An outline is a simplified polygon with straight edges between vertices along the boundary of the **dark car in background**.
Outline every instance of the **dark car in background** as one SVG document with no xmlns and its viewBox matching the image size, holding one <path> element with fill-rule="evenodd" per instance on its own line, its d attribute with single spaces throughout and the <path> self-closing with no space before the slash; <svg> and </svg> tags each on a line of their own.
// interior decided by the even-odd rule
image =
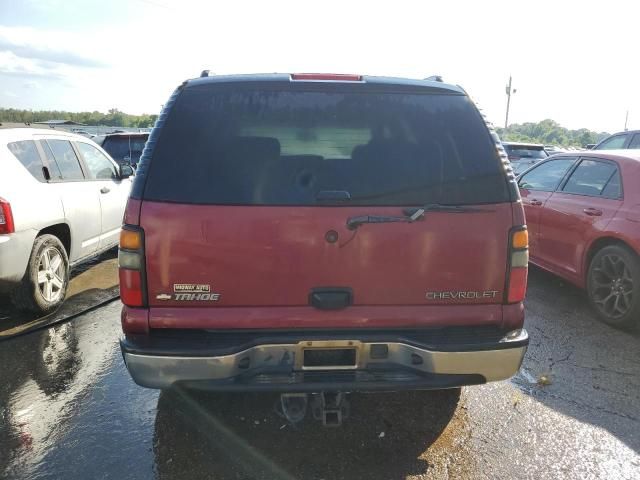
<svg viewBox="0 0 640 480">
<path fill-rule="evenodd" d="M 113 159 L 120 164 L 129 164 L 136 167 L 150 133 L 142 132 L 118 132 L 94 137 L 93 140 L 95 142 L 108 152 Z"/>
<path fill-rule="evenodd" d="M 586 291 L 594 308 L 605 322 L 621 328 L 632 328 L 640 325 L 640 152 L 623 151 L 589 151 L 558 154 L 540 163 L 522 174 L 518 181 L 530 236 L 531 262 L 562 277 Z"/>
<path fill-rule="evenodd" d="M 475 105 L 460 87 L 436 81 L 382 78 L 355 75 L 273 74 L 205 77 L 183 82 L 166 104 L 139 165 L 135 191 L 130 198 L 122 232 L 119 258 L 123 337 L 121 345 L 127 367 L 137 384 L 166 389 L 178 381 L 189 387 L 231 391 L 336 392 L 449 388 L 504 379 L 517 373 L 529 340 L 523 326 L 528 257 L 526 228 L 517 185 L 503 153 Z"/>
<path fill-rule="evenodd" d="M 506 152 L 515 174 L 517 175 L 537 163 L 549 156 L 546 151 L 544 145 L 518 142 L 501 142 Z"/>
<path fill-rule="evenodd" d="M 553 145 L 546 145 L 545 144 L 544 149 L 548 156 L 554 155 L 560 153 L 565 153 L 563 152 L 567 151 L 560 147 Z"/>
<path fill-rule="evenodd" d="M 605 150 L 628 149 L 640 149 L 640 130 L 630 130 L 632 131 L 627 131 L 616 133 L 604 139 L 592 148 L 594 150 Z"/>
</svg>

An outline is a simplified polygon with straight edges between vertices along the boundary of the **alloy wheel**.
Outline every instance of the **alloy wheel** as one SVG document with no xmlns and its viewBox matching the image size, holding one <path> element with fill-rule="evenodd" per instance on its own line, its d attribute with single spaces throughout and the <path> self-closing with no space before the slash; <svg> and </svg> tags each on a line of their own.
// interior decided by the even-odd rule
<svg viewBox="0 0 640 480">
<path fill-rule="evenodd" d="M 63 291 L 66 279 L 66 273 L 63 259 L 61 254 L 55 247 L 48 247 L 42 251 L 39 259 L 38 266 L 37 282 L 40 293 L 45 300 L 52 303 L 57 301 L 60 297 Z"/>
<path fill-rule="evenodd" d="M 621 256 L 614 253 L 610 253 L 599 258 L 599 262 L 594 266 L 589 287 L 593 302 L 598 310 L 607 317 L 614 319 L 620 318 L 627 314 L 633 306 L 633 300 L 634 280 L 629 267 Z"/>
</svg>

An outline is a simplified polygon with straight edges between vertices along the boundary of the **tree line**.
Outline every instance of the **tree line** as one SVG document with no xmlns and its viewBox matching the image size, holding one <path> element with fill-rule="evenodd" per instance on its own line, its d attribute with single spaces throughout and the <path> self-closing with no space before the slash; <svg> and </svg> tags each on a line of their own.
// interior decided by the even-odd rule
<svg viewBox="0 0 640 480">
<path fill-rule="evenodd" d="M 98 111 L 88 112 L 44 111 L 39 111 L 25 110 L 10 108 L 0 108 L 0 122 L 31 123 L 52 120 L 69 120 L 87 125 L 98 126 L 126 127 L 137 128 L 148 128 L 154 125 L 157 115 L 144 114 L 140 115 L 133 115 L 125 113 L 115 108 L 109 110 L 106 114 Z"/>
<path fill-rule="evenodd" d="M 140 115 L 133 115 L 125 113 L 115 108 L 109 110 L 106 114 L 98 111 L 88 112 L 42 111 L 23 110 L 11 108 L 0 108 L 0 122 L 31 123 L 49 120 L 69 120 L 88 125 L 101 126 L 140 128 L 148 128 L 154 125 L 157 115 L 144 114 Z M 595 132 L 587 129 L 569 130 L 550 119 L 535 123 L 529 122 L 521 124 L 512 124 L 507 129 L 496 128 L 500 138 L 505 141 L 517 141 L 567 147 L 583 147 L 588 144 L 596 143 L 610 134 L 603 132 Z"/>
<path fill-rule="evenodd" d="M 586 129 L 570 130 L 561 126 L 556 122 L 550 119 L 547 119 L 540 122 L 534 123 L 530 122 L 519 124 L 511 124 L 507 129 L 501 128 L 497 128 L 497 132 L 502 141 L 516 141 L 566 147 L 583 147 L 589 144 L 597 143 L 609 135 L 607 132 L 597 132 Z"/>
</svg>

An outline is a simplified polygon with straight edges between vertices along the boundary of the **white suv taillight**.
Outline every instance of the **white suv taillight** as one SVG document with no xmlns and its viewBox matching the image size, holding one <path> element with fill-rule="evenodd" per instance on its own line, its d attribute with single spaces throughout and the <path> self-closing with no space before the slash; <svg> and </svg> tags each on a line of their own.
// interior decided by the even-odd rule
<svg viewBox="0 0 640 480">
<path fill-rule="evenodd" d="M 511 229 L 509 245 L 510 245 L 508 274 L 507 283 L 507 296 L 506 300 L 508 304 L 518 303 L 524 300 L 527 286 L 528 264 L 528 232 L 525 225 Z"/>
<path fill-rule="evenodd" d="M 118 257 L 119 271 L 120 291 L 121 301 L 126 305 L 132 307 L 139 307 L 144 306 L 146 300 L 144 280 L 144 237 L 142 229 L 134 226 L 124 225 L 121 231 Z"/>
<path fill-rule="evenodd" d="M 12 211 L 10 203 L 1 197 L 0 198 L 0 234 L 9 234 L 15 232 L 15 228 L 14 224 Z"/>
</svg>

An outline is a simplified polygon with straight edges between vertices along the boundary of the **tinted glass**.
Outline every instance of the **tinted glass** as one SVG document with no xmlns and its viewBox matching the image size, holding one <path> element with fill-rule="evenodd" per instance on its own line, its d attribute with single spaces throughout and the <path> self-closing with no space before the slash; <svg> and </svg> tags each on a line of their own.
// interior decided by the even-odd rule
<svg viewBox="0 0 640 480">
<path fill-rule="evenodd" d="M 636 133 L 632 138 L 628 146 L 629 149 L 640 149 L 640 133 Z"/>
<path fill-rule="evenodd" d="M 605 187 L 613 177 L 617 170 L 614 164 L 606 162 L 602 162 L 590 160 L 583 160 L 573 172 L 566 183 L 562 190 L 563 192 L 591 196 L 601 196 Z"/>
<path fill-rule="evenodd" d="M 527 158 L 536 159 L 542 159 L 548 156 L 544 149 L 540 148 L 531 148 L 512 146 L 506 145 L 505 148 L 509 157 Z"/>
<path fill-rule="evenodd" d="M 598 150 L 619 149 L 623 148 L 626 139 L 626 135 L 617 135 L 606 140 L 594 148 Z"/>
<path fill-rule="evenodd" d="M 52 155 L 55 165 L 57 165 L 58 177 L 64 180 L 78 180 L 85 179 L 77 157 L 69 141 L 50 139 L 43 142 L 48 145 L 50 154 Z"/>
<path fill-rule="evenodd" d="M 351 194 L 350 204 L 384 205 L 409 205 L 437 202 L 454 204 L 503 202 L 509 200 L 506 179 L 494 144 L 482 119 L 470 101 L 464 96 L 424 94 L 304 92 L 298 91 L 219 91 L 208 86 L 188 89 L 181 93 L 162 130 L 152 155 L 144 196 L 149 199 L 192 203 L 231 204 L 308 205 L 322 204 L 323 192 L 342 191 Z"/>
<path fill-rule="evenodd" d="M 622 198 L 623 194 L 622 190 L 620 173 L 618 169 L 616 171 L 604 188 L 601 195 L 607 198 L 618 199 Z"/>
<path fill-rule="evenodd" d="M 139 159 L 146 142 L 146 137 L 129 137 L 116 136 L 112 137 L 107 137 L 101 146 L 117 161 L 128 161 L 135 163 Z"/>
<path fill-rule="evenodd" d="M 43 171 L 43 164 L 34 141 L 30 140 L 14 142 L 8 144 L 8 148 L 13 154 L 31 174 L 33 177 L 42 182 L 46 181 Z"/>
<path fill-rule="evenodd" d="M 51 180 L 62 180 L 62 174 L 59 169 L 50 147 L 46 141 L 39 141 L 46 158 Z"/>
<path fill-rule="evenodd" d="M 513 161 L 511 165 L 516 176 L 520 174 L 531 167 L 540 160 L 528 159 L 521 159 L 523 160 Z"/>
<path fill-rule="evenodd" d="M 75 143 L 84 160 L 89 173 L 90 178 L 97 179 L 111 179 L 116 178 L 117 173 L 114 165 L 105 155 L 96 148 L 91 145 L 79 142 Z"/>
<path fill-rule="evenodd" d="M 542 164 L 529 172 L 523 175 L 519 182 L 520 188 L 531 190 L 551 191 L 555 190 L 566 173 L 575 161 L 574 157 L 569 159 L 564 159 L 552 160 Z"/>
</svg>

